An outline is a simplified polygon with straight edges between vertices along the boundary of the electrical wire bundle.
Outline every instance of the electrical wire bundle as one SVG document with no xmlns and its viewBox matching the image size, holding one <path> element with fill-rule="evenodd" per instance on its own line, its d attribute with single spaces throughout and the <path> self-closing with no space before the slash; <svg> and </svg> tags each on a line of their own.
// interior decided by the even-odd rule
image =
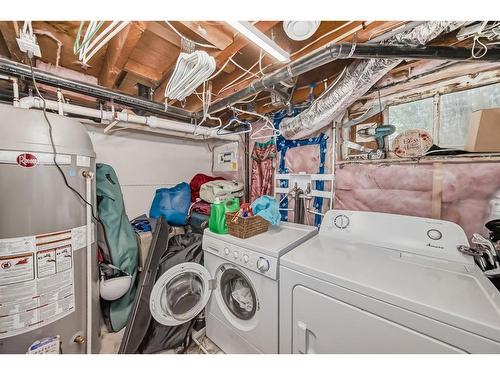
<svg viewBox="0 0 500 375">
<path fill-rule="evenodd" d="M 488 46 L 500 44 L 500 21 L 496 21 L 491 23 L 487 21 L 483 21 L 480 26 L 478 30 L 467 37 L 473 39 L 472 52 L 472 57 L 476 59 L 482 58 L 488 51 Z M 483 41 L 479 40 L 483 38 Z"/>
<path fill-rule="evenodd" d="M 90 21 L 82 40 L 82 33 L 85 22 L 81 21 L 79 29 L 73 46 L 73 53 L 79 55 L 79 60 L 83 65 L 87 65 L 88 61 L 104 46 L 117 34 L 129 24 L 129 21 L 112 21 L 100 34 L 98 32 L 104 24 L 104 21 Z"/>
<path fill-rule="evenodd" d="M 57 152 L 53 136 L 53 127 L 51 123 L 47 114 L 46 101 L 40 92 L 35 77 L 33 66 L 33 59 L 32 55 L 28 53 L 28 59 L 31 73 L 31 77 L 34 88 L 37 96 L 42 102 L 42 111 L 48 127 L 49 133 L 49 138 L 51 146 L 53 153 L 53 162 L 60 174 L 66 187 L 74 193 L 75 193 L 80 200 L 91 208 L 91 214 L 93 218 L 96 222 L 100 222 L 100 219 L 96 215 L 93 204 L 85 199 L 81 193 L 70 185 L 63 170 L 62 169 L 57 160 Z"/>
</svg>

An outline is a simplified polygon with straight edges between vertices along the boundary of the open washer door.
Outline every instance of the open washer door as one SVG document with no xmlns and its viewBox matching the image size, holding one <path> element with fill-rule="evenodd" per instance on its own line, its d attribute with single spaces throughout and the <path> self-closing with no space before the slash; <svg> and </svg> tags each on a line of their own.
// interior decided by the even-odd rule
<svg viewBox="0 0 500 375">
<path fill-rule="evenodd" d="M 176 265 L 167 270 L 156 282 L 153 288 L 149 301 L 151 314 L 158 323 L 168 326 L 176 326 L 188 322 L 197 316 L 207 304 L 214 286 L 214 282 L 208 270 L 200 264 L 192 262 L 184 262 Z"/>
</svg>

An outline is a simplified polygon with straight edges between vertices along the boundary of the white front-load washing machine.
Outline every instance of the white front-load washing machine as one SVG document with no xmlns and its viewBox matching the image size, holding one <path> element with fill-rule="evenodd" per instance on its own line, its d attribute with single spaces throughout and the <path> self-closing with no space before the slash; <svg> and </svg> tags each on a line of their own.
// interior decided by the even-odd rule
<svg viewBox="0 0 500 375">
<path fill-rule="evenodd" d="M 465 232 L 457 224 L 440 220 L 379 213 L 333 210 L 326 214 L 319 234 L 281 257 L 280 274 L 280 353 L 500 353 L 500 292 L 475 263 L 472 258 L 459 252 L 457 246 L 469 246 Z"/>
<path fill-rule="evenodd" d="M 226 353 L 278 353 L 278 317 L 279 259 L 284 254 L 315 235 L 318 231 L 315 227 L 289 223 L 281 223 L 280 227 L 271 227 L 268 232 L 246 239 L 240 239 L 230 235 L 215 234 L 208 229 L 205 230 L 203 239 L 204 263 L 211 291 L 206 310 L 206 335 Z"/>
<path fill-rule="evenodd" d="M 206 335 L 226 353 L 278 353 L 278 286 L 279 257 L 318 233 L 315 227 L 289 223 L 283 223 L 278 227 L 273 227 L 267 232 L 244 240 L 228 235 L 215 234 L 206 229 L 203 236 L 204 265 L 192 262 L 180 263 L 168 269 L 155 283 L 150 294 L 149 307 L 151 314 L 157 322 L 166 326 L 175 326 L 192 321 L 206 306 Z"/>
</svg>

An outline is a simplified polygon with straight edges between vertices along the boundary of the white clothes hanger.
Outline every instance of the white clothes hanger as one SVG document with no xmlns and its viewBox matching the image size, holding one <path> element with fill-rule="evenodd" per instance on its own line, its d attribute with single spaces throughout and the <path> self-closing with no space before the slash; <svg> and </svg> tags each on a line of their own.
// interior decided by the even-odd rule
<svg viewBox="0 0 500 375">
<path fill-rule="evenodd" d="M 208 110 L 211 103 L 211 99 L 212 85 L 210 81 L 207 84 L 206 80 L 203 84 L 202 102 L 203 116 L 202 120 L 196 126 L 193 134 L 196 135 L 196 131 L 198 127 L 204 123 L 208 119 L 217 121 L 219 125 L 212 129 L 218 129 L 222 127 L 222 121 L 220 118 L 211 116 Z"/>
<path fill-rule="evenodd" d="M 165 98 L 174 99 L 181 101 L 189 95 L 201 84 L 205 82 L 216 69 L 215 59 L 204 51 L 196 51 L 189 53 L 181 52 L 178 58 L 172 75 L 165 89 Z"/>
<path fill-rule="evenodd" d="M 247 111 L 239 109 L 240 108 L 230 107 L 234 111 L 259 117 L 265 121 L 264 125 L 250 136 L 250 139 L 255 140 L 263 139 L 272 138 L 276 139 L 277 137 L 282 136 L 280 130 L 274 128 L 273 124 L 268 117 L 255 112 Z M 272 131 L 272 134 L 268 134 L 264 135 L 262 133 L 266 131 Z"/>
<path fill-rule="evenodd" d="M 240 120 L 234 113 L 233 115 L 227 124 L 223 126 L 224 127 L 218 129 L 216 134 L 222 136 L 231 134 L 232 135 L 236 135 L 248 133 L 252 131 L 252 126 L 250 122 Z M 247 127 L 240 131 L 224 131 L 229 127 L 236 123 L 245 127 Z"/>
<path fill-rule="evenodd" d="M 252 133 L 253 134 L 249 137 L 253 140 L 269 139 L 270 138 L 276 139 L 277 137 L 281 136 L 281 134 L 280 130 L 276 129 L 272 126 L 272 122 L 268 119 L 266 117 L 266 121 L 264 125 L 256 131 Z M 261 134 L 267 131 L 272 131 L 272 133 L 270 134 Z"/>
</svg>

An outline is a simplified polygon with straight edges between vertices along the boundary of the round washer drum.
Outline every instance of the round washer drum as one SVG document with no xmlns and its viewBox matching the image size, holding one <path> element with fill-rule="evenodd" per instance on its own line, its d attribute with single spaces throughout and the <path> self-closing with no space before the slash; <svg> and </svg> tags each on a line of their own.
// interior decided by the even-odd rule
<svg viewBox="0 0 500 375">
<path fill-rule="evenodd" d="M 188 262 L 179 264 L 169 269 L 158 279 L 153 288 L 150 299 L 150 308 L 151 314 L 155 320 L 161 324 L 168 326 L 176 326 L 189 321 L 195 317 L 202 311 L 209 299 L 211 293 L 209 282 L 211 278 L 209 273 L 204 267 L 197 263 Z"/>
<path fill-rule="evenodd" d="M 237 268 L 228 264 L 220 266 L 220 274 L 218 278 L 218 284 L 221 296 L 227 308 L 234 317 L 243 320 L 249 320 L 254 317 L 258 308 L 258 302 L 255 290 L 252 284 L 245 274 Z"/>
</svg>

